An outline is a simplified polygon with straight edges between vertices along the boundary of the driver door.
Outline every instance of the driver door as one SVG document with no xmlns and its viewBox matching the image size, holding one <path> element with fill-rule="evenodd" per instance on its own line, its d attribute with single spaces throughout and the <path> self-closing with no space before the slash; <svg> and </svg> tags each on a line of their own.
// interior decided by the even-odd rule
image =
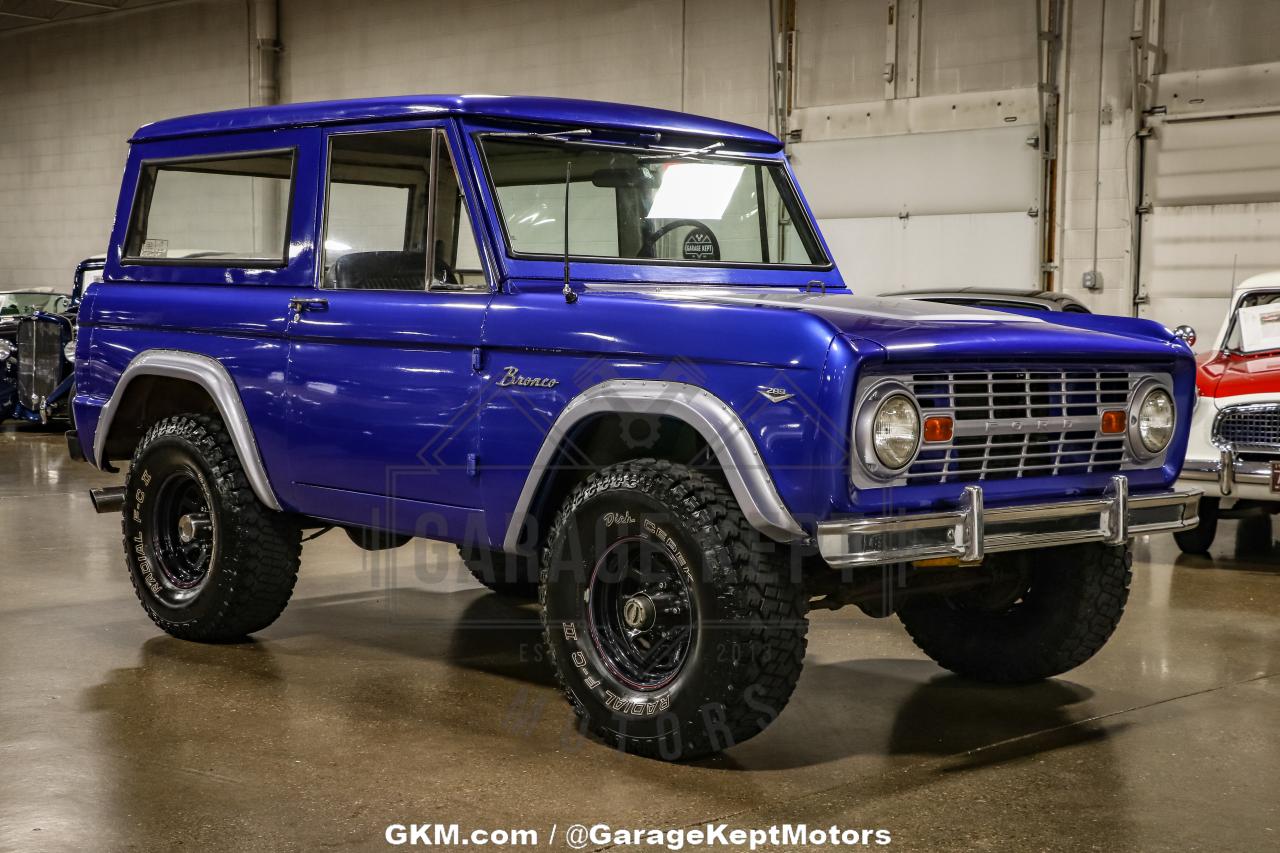
<svg viewBox="0 0 1280 853">
<path fill-rule="evenodd" d="M 481 502 L 476 473 L 478 375 L 472 366 L 491 292 L 443 124 L 333 130 L 329 135 L 321 278 L 315 291 L 293 301 L 288 331 L 287 407 L 292 431 L 292 483 L 300 510 L 324 518 L 440 539 L 459 539 Z"/>
</svg>

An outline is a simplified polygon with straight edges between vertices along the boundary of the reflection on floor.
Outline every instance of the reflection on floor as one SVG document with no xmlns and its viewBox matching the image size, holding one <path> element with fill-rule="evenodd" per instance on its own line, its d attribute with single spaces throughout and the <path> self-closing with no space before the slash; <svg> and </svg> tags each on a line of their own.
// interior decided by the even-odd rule
<svg viewBox="0 0 1280 853">
<path fill-rule="evenodd" d="M 894 619 L 873 620 L 851 611 L 815 614 L 805 674 L 790 706 L 768 733 L 718 758 L 677 767 L 620 755 L 578 734 L 540 650 L 536 609 L 485 592 L 472 583 L 450 549 L 424 542 L 370 556 L 335 534 L 307 544 L 297 596 L 282 619 L 250 644 L 197 646 L 158 635 L 139 609 L 123 572 L 117 520 L 91 514 L 85 490 L 118 479 L 67 461 L 58 433 L 8 426 L 0 435 L 0 734 L 0 850 L 365 849 L 381 847 L 388 823 L 441 822 L 481 828 L 566 826 L 573 823 L 677 827 L 718 819 L 741 828 L 789 822 L 891 830 L 898 849 L 1138 850 L 1273 849 L 1280 832 L 1280 559 L 1268 517 L 1225 523 L 1211 557 L 1182 557 L 1167 537 L 1140 543 L 1130 608 L 1117 635 L 1099 657 L 1060 680 L 1001 690 L 950 677 L 916 652 Z"/>
</svg>

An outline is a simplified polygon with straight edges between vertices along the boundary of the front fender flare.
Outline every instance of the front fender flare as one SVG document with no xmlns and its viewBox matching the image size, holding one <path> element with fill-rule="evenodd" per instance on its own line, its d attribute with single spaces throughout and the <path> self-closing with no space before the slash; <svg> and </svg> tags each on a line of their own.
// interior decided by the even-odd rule
<svg viewBox="0 0 1280 853">
<path fill-rule="evenodd" d="M 808 535 L 788 510 L 776 488 L 771 475 L 745 425 L 729 405 L 707 390 L 687 383 L 640 380 L 608 380 L 583 391 L 562 410 L 543 441 L 517 501 L 503 544 L 504 551 L 518 553 L 526 518 L 554 456 L 574 427 L 586 418 L 603 413 L 655 415 L 677 418 L 695 429 L 707 443 L 724 471 L 729 487 L 749 523 L 761 533 L 781 543 L 805 539 Z"/>
<path fill-rule="evenodd" d="M 211 357 L 189 352 L 173 350 L 147 350 L 134 357 L 121 375 L 109 400 L 103 407 L 94 436 L 94 462 L 101 467 L 107 437 L 119 406 L 131 382 L 141 376 L 158 376 L 187 380 L 200 385 L 212 398 L 227 429 L 251 487 L 260 502 L 273 510 L 280 511 L 281 507 L 268 479 L 253 432 L 234 381 L 223 365 Z"/>
</svg>

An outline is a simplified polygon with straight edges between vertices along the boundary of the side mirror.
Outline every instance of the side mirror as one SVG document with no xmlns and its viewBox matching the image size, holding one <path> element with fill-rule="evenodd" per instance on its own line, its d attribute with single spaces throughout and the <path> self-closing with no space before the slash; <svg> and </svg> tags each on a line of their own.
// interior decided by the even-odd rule
<svg viewBox="0 0 1280 853">
<path fill-rule="evenodd" d="M 1183 341 L 1190 347 L 1194 346 L 1197 340 L 1197 336 L 1194 328 L 1188 325 L 1183 324 L 1176 327 L 1173 331 L 1174 336 Z"/>
</svg>

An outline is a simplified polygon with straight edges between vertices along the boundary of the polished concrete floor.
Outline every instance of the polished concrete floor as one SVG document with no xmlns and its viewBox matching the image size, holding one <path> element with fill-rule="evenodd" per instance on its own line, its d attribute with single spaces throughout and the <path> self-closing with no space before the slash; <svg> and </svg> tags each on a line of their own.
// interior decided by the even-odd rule
<svg viewBox="0 0 1280 853">
<path fill-rule="evenodd" d="M 448 548 L 425 544 L 370 556 L 334 533 L 307 545 L 298 590 L 284 617 L 250 644 L 216 647 L 183 643 L 156 632 L 137 605 L 123 569 L 117 518 L 93 515 L 85 490 L 117 479 L 67 460 L 60 433 L 7 426 L 0 433 L 0 851 L 384 849 L 388 823 L 460 823 L 465 828 L 563 828 L 576 823 L 636 827 L 688 827 L 711 819 L 746 829 L 780 823 L 890 829 L 895 850 L 1280 850 L 1280 557 L 1267 519 L 1225 525 L 1212 559 L 1180 557 L 1169 538 L 1140 542 L 1130 609 L 1116 636 L 1097 658 L 1063 678 L 1031 687 L 996 689 L 951 677 L 918 653 L 894 620 L 873 620 L 851 611 L 815 614 L 805 673 L 790 707 L 767 733 L 723 756 L 695 764 L 669 765 L 619 754 L 577 735 L 537 645 L 537 612 L 478 589 Z"/>
</svg>

